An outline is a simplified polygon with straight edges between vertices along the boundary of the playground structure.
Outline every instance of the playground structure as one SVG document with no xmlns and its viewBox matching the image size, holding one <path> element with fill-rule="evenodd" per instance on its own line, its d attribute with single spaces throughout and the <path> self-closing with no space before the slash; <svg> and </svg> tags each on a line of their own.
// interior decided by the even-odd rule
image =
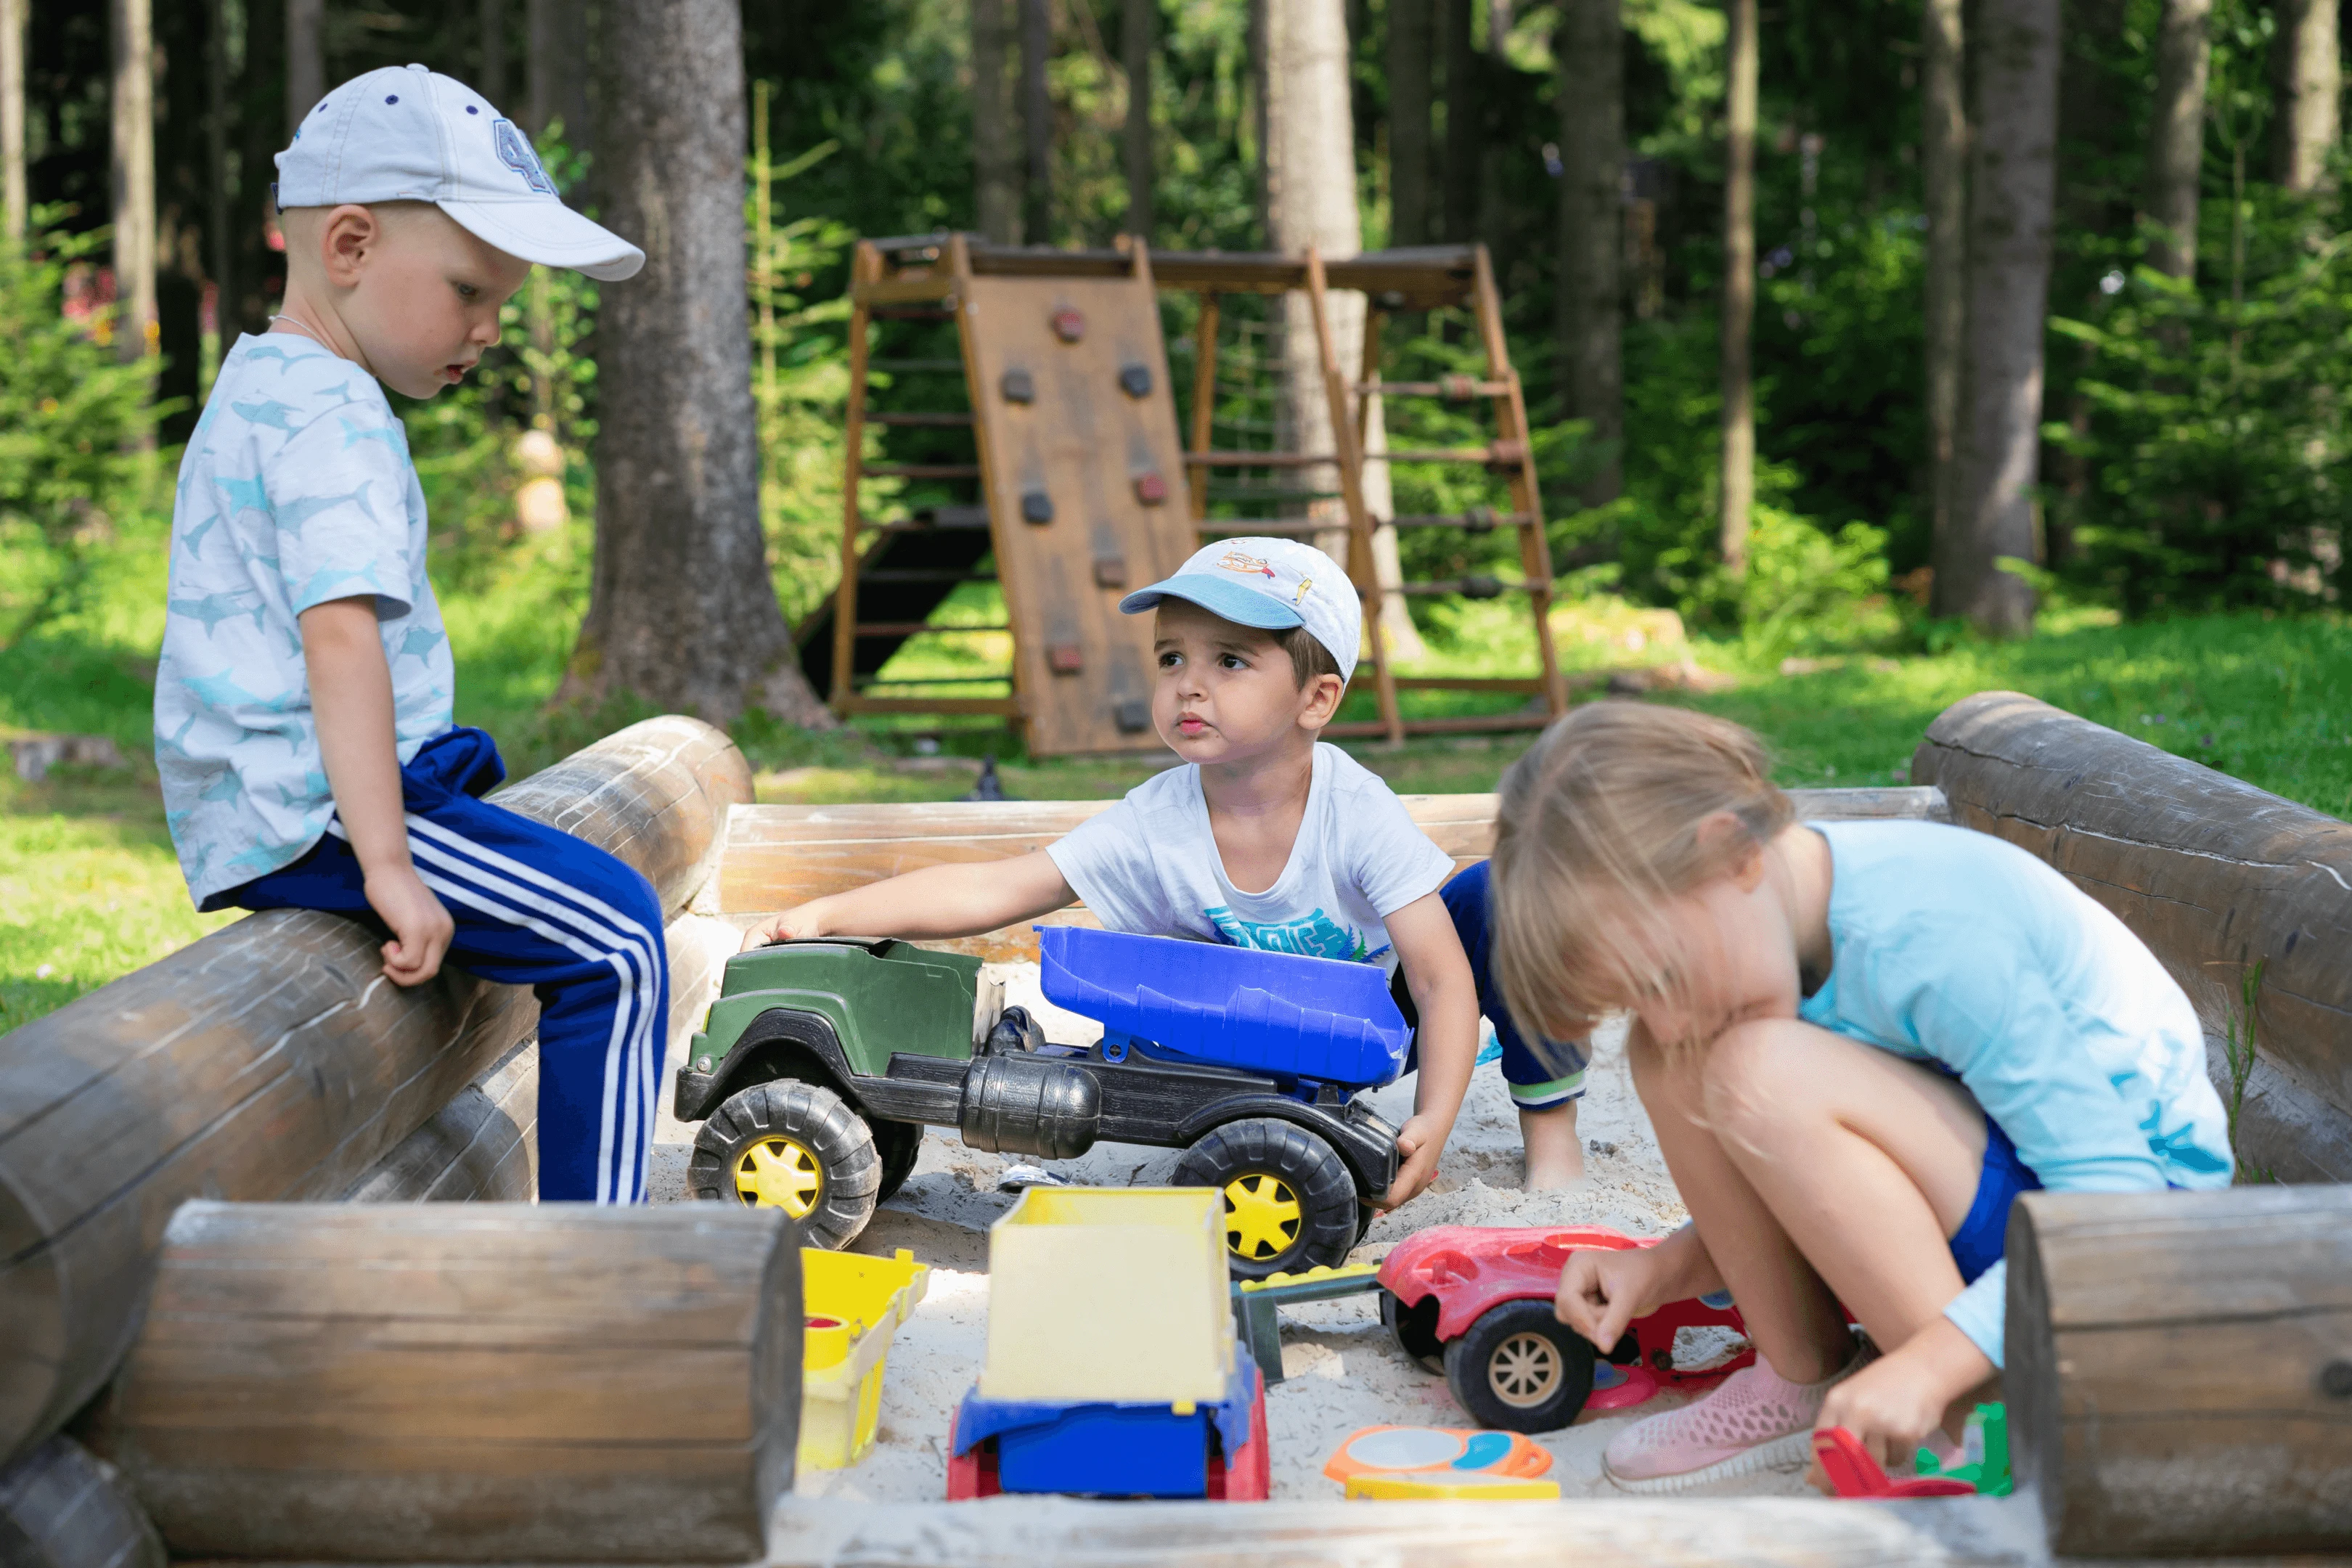
<svg viewBox="0 0 2352 1568">
<path fill-rule="evenodd" d="M 251 916 L 0 1040 L 0 1556 L 45 1568 L 163 1563 L 165 1550 L 258 1560 L 459 1562 L 751 1559 L 789 1563 L 1414 1561 L 1438 1565 L 1554 1562 L 1567 1539 L 1585 1563 L 2045 1562 L 2035 1510 L 2053 1552 L 2205 1558 L 2352 1547 L 2352 1187 L 2263 1185 L 2205 1194 L 2026 1194 L 2011 1218 L 2009 1440 L 2021 1498 L 1870 1503 L 1755 1499 L 1708 1502 L 1098 1504 L 1003 1498 L 986 1506 L 774 1500 L 790 1486 L 802 1354 L 800 1317 L 753 1310 L 780 1290 L 786 1247 L 750 1239 L 764 1216 L 719 1208 L 566 1215 L 505 1202 L 431 1210 L 351 1203 L 526 1194 L 529 997 L 449 973 L 412 993 L 382 984 L 373 940 L 352 922 L 288 912 Z M 2239 978 L 2263 963 L 2237 1133 L 2242 1160 L 2294 1183 L 2352 1179 L 2352 827 L 2013 693 L 1961 701 L 1931 725 L 1908 789 L 1807 793 L 1801 814 L 1942 816 L 2023 842 L 2121 917 L 2190 990 L 2215 1040 L 2248 1037 Z M 508 789 L 501 802 L 581 833 L 646 872 L 670 917 L 674 1053 L 710 993 L 727 934 L 797 897 L 928 862 L 1015 855 L 1103 803 L 803 809 L 751 805 L 748 768 L 725 736 L 690 719 L 641 723 Z M 353 1258 L 385 1258 L 399 1237 L 427 1237 L 437 1259 L 470 1247 L 465 1310 L 429 1327 L 506 1351 L 573 1324 L 572 1374 L 535 1394 L 513 1365 L 461 1388 L 348 1331 Z M 562 1276 L 705 1282 L 700 1331 L 614 1332 L 634 1307 L 608 1292 L 560 1300 L 533 1236 L 576 1219 Z M 642 1439 L 652 1411 L 673 1439 L 642 1462 L 667 1505 L 616 1521 L 585 1450 Z M 1491 847 L 1493 796 L 1409 801 L 1435 840 L 1465 862 Z M 369 1316 L 425 1325 L 440 1269 L 370 1267 Z M 187 1313 L 312 1326 L 309 1351 L 241 1353 Z M 396 1540 L 298 1494 L 322 1458 L 349 1495 L 404 1509 Z M 458 1488 L 415 1461 L 495 1453 Z M 728 1392 L 678 1404 L 630 1381 L 649 1376 Z M 320 1396 L 327 1387 L 366 1391 L 378 1422 Z M 1009 956 L 1034 940 L 1024 927 L 971 945 Z M 193 1523 L 212 1491 L 253 1506 Z M 533 1445 L 557 1412 L 563 1441 Z"/>
<path fill-rule="evenodd" d="M 853 258 L 841 580 L 833 598 L 797 628 L 803 667 L 837 714 L 993 714 L 1019 726 L 1032 755 L 1152 749 L 1150 621 L 1118 613 L 1120 596 L 1171 574 L 1206 537 L 1346 535 L 1344 567 L 1365 605 L 1366 658 L 1378 718 L 1332 726 L 1334 737 L 1539 727 L 1567 704 L 1549 624 L 1552 569 L 1520 381 L 1509 360 L 1498 296 L 1484 246 L 1397 250 L 1327 262 L 1312 247 L 1301 256 L 1150 251 L 1132 239 L 1100 252 L 1003 248 L 955 233 L 861 241 Z M 1520 577 L 1478 574 L 1390 588 L 1407 595 L 1525 595 L 1538 668 L 1522 677 L 1400 676 L 1381 626 L 1373 532 L 1385 526 L 1514 532 Z M 1223 300 L 1304 293 L 1318 346 L 1321 386 L 1291 391 L 1324 400 L 1334 449 L 1307 452 L 1214 447 Z M 940 631 L 929 619 L 960 584 L 997 582 L 1007 620 L 962 629 L 1010 633 L 1010 668 L 964 680 L 1012 682 L 1010 697 L 889 694 L 882 670 L 908 638 Z M 1386 383 L 1381 374 L 1381 321 L 1388 312 L 1449 307 L 1472 310 L 1486 372 L 1425 383 Z M 1372 516 L 1365 498 L 1366 463 L 1468 464 L 1507 481 L 1507 510 L 1475 505 L 1458 515 Z M 1492 405 L 1494 437 L 1479 447 L 1366 451 L 1370 413 L 1381 398 L 1403 395 Z M 1286 482 L 1331 473 L 1337 516 L 1212 517 L 1212 484 L 1219 476 L 1271 475 Z M 1176 289 L 1198 295 L 1189 434 L 1181 443 L 1158 293 Z M 973 498 L 885 522 L 863 515 L 869 479 L 970 485 Z M 1533 700 L 1517 712 L 1407 719 L 1398 693 L 1421 689 L 1502 691 Z M 869 460 L 867 433 L 971 431 L 972 460 Z M 969 407 L 871 407 L 876 373 L 932 387 L 960 374 Z M 874 354 L 877 328 L 953 322 L 957 358 Z M 1343 367 L 1328 297 L 1333 289 L 1361 289 L 1369 303 L 1359 366 Z M 1299 500 L 1303 491 L 1259 489 L 1256 500 Z"/>
</svg>

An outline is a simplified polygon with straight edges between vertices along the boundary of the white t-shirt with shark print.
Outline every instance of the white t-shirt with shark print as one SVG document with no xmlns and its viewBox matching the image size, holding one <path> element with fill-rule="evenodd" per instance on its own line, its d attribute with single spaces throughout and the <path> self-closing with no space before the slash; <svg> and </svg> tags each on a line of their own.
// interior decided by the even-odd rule
<svg viewBox="0 0 2352 1568">
<path fill-rule="evenodd" d="M 399 419 L 367 371 L 296 333 L 241 337 L 225 358 L 179 471 L 170 551 L 168 609 L 155 692 L 156 752 L 168 824 L 190 889 L 198 902 L 294 862 L 322 837 L 334 809 L 313 717 L 297 616 L 320 602 L 373 595 L 392 680 L 397 753 L 402 763 L 451 726 L 455 672 L 426 570 L 426 508 Z"/>
<path fill-rule="evenodd" d="M 1196 764 L 1171 766 L 1048 847 L 1066 880 L 1107 928 L 1125 932 L 1182 937 L 1344 961 L 1373 963 L 1392 973 L 1398 962 L 1385 929 L 1385 917 L 1443 886 L 1454 871 L 1453 858 L 1421 831 L 1386 783 L 1334 745 L 1317 743 L 1307 804 L 1286 864 L 1271 887 L 1253 892 L 1237 889 L 1227 877 L 1212 832 Z"/>
</svg>

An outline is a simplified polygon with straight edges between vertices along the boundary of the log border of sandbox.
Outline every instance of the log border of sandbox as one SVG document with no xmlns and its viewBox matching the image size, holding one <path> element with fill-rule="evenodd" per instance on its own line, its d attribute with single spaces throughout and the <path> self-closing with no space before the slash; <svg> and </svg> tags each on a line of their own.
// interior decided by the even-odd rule
<svg viewBox="0 0 2352 1568">
<path fill-rule="evenodd" d="M 0 1346 L 8 1347 L 0 1390 L 0 1468 L 55 1432 L 106 1382 L 131 1344 L 164 1226 L 186 1198 L 283 1201 L 339 1198 L 530 1032 L 537 1006 L 528 992 L 484 984 L 453 971 L 405 992 L 383 981 L 375 940 L 356 921 L 305 911 L 272 911 L 240 921 L 0 1038 Z M 496 802 L 614 852 L 648 878 L 668 916 L 691 901 L 715 865 L 728 810 L 751 798 L 749 764 L 727 735 L 701 721 L 672 715 L 630 726 L 498 793 Z M 698 987 L 709 960 L 697 950 Z"/>
<path fill-rule="evenodd" d="M 2233 1026 L 2243 1038 L 2240 984 L 2256 963 L 2264 966 L 2254 1016 L 2256 1052 L 2236 1131 L 2241 1166 L 2287 1181 L 2352 1182 L 2352 848 L 2351 825 L 2016 692 L 1985 691 L 1951 704 L 1931 724 L 1911 763 L 1913 782 L 1942 789 L 1955 823 L 2018 843 L 2061 871 L 2142 939 L 2191 997 L 2207 1031 L 2210 1072 L 2228 1098 L 2231 1081 L 2225 1045 Z"/>
</svg>

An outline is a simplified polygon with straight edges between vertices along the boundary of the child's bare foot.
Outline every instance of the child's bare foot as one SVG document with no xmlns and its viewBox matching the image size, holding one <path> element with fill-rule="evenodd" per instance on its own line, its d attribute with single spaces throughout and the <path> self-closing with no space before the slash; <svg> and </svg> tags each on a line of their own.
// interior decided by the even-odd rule
<svg viewBox="0 0 2352 1568">
<path fill-rule="evenodd" d="M 1518 1113 L 1525 1150 L 1525 1191 L 1559 1190 L 1572 1186 L 1585 1179 L 1582 1146 L 1577 1125 L 1578 1100 L 1571 1100 L 1558 1107 L 1538 1110 L 1520 1110 Z"/>
</svg>

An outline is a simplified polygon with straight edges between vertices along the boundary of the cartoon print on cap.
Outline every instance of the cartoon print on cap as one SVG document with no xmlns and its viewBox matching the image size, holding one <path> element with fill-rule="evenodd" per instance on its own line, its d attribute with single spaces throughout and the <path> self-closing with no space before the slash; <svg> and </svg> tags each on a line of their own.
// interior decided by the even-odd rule
<svg viewBox="0 0 2352 1568">
<path fill-rule="evenodd" d="M 1267 561 L 1262 558 L 1251 556 L 1239 551 L 1229 551 L 1215 563 L 1221 568 L 1244 574 L 1255 574 L 1274 578 L 1276 574 Z"/>
</svg>

